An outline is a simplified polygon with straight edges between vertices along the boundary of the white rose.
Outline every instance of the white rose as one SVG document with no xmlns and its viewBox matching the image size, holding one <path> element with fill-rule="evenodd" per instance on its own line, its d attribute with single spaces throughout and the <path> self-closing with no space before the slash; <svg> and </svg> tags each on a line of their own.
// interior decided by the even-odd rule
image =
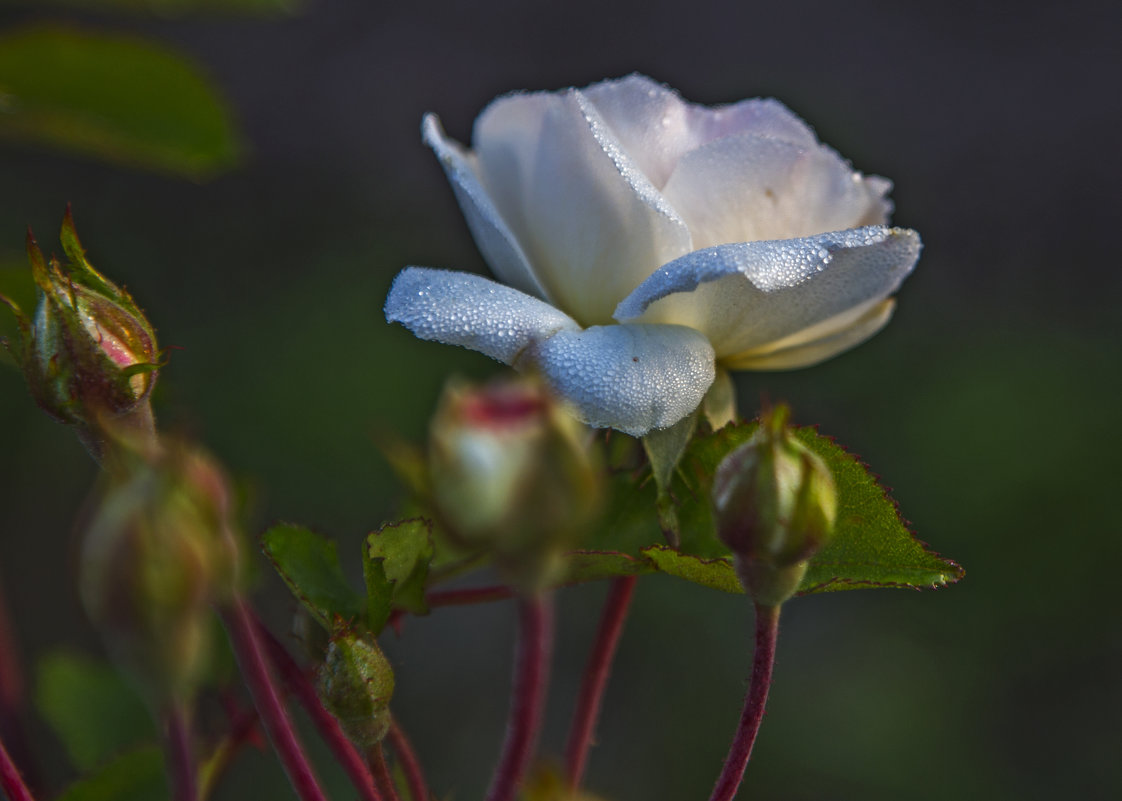
<svg viewBox="0 0 1122 801">
<path fill-rule="evenodd" d="M 809 127 L 775 99 L 752 99 L 714 109 L 693 105 L 647 77 L 634 75 L 580 89 L 507 95 L 494 101 L 475 122 L 472 151 L 445 137 L 434 115 L 424 118 L 423 139 L 438 154 L 482 253 L 503 285 L 472 274 L 409 267 L 396 278 L 384 308 L 388 321 L 401 323 L 421 338 L 469 347 L 520 369 L 537 369 L 587 423 L 640 436 L 674 424 L 695 410 L 709 392 L 732 398 L 726 370 L 795 368 L 817 363 L 865 341 L 888 321 L 894 305 L 890 296 L 913 268 L 921 247 L 916 231 L 887 227 L 889 181 L 857 173 L 833 150 L 819 143 Z"/>
</svg>

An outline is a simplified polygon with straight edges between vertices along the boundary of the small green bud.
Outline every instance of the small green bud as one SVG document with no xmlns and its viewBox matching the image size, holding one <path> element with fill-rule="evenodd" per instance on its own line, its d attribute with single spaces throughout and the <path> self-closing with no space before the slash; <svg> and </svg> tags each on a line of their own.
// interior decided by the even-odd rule
<svg viewBox="0 0 1122 801">
<path fill-rule="evenodd" d="M 389 705 L 394 689 L 393 669 L 372 636 L 346 630 L 333 636 L 328 646 L 325 658 L 317 672 L 317 689 L 325 708 L 338 720 L 344 731 L 356 746 L 367 752 L 380 742 L 388 733 L 391 723 Z"/>
<path fill-rule="evenodd" d="M 718 535 L 735 556 L 738 573 L 746 590 L 759 604 L 776 605 L 793 595 L 806 569 L 807 560 L 825 544 L 832 534 L 837 512 L 837 493 L 832 475 L 824 462 L 794 437 L 787 426 L 788 408 L 781 406 L 762 418 L 758 429 L 748 442 L 732 451 L 719 465 L 714 478 L 712 498 Z"/>
<path fill-rule="evenodd" d="M 29 321 L 15 304 L 4 299 L 16 315 L 21 337 L 14 343 L 5 343 L 21 366 L 35 402 L 58 421 L 79 426 L 87 432 L 100 432 L 105 426 L 134 412 L 148 414 L 147 399 L 155 382 L 159 356 L 154 330 L 128 294 L 91 267 L 80 244 L 69 207 L 62 226 L 61 239 L 68 263 L 65 269 L 53 256 L 48 262 L 29 231 L 27 245 L 33 276 L 41 294 L 34 318 Z"/>
<path fill-rule="evenodd" d="M 237 539 L 229 521 L 229 495 L 222 474 L 208 457 L 179 445 L 152 455 L 131 454 L 128 464 L 123 457 L 116 460 L 83 541 L 79 581 L 84 608 L 103 634 L 113 658 L 139 681 L 154 704 L 189 699 L 209 662 L 210 605 L 227 601 L 233 593 L 238 569 Z"/>
<path fill-rule="evenodd" d="M 429 445 L 429 466 L 434 503 L 451 535 L 466 547 L 491 551 L 512 584 L 531 593 L 548 584 L 560 568 L 562 551 L 574 546 L 599 509 L 600 483 L 584 427 L 560 407 L 538 379 L 520 377 L 478 387 L 450 383 L 432 422 Z"/>
</svg>

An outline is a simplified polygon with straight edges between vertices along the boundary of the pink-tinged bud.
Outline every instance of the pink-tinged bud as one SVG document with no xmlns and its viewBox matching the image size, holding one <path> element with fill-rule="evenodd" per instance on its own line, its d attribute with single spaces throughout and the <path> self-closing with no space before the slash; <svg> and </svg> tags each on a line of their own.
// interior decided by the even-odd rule
<svg viewBox="0 0 1122 801">
<path fill-rule="evenodd" d="M 211 605 L 228 601 L 234 592 L 238 573 L 238 538 L 231 520 L 229 492 L 221 470 L 205 455 L 179 444 L 149 454 L 118 452 L 92 519 L 84 535 L 79 580 L 81 595 L 87 613 L 100 630 L 114 659 L 146 689 L 152 703 L 187 700 L 210 660 Z"/>
<path fill-rule="evenodd" d="M 129 295 L 99 273 L 89 263 L 79 242 L 69 208 L 62 225 L 61 240 L 68 262 L 65 269 L 56 258 L 46 259 L 32 236 L 28 234 L 27 247 L 34 279 L 40 291 L 39 306 L 30 322 L 15 304 L 5 299 L 16 315 L 20 331 L 19 341 L 7 344 L 22 368 L 32 394 L 38 405 L 58 421 L 79 426 L 87 439 L 104 440 L 104 429 L 132 415 L 150 416 L 147 400 L 156 379 L 159 356 L 155 333 L 144 315 Z"/>
<path fill-rule="evenodd" d="M 365 752 L 377 745 L 388 733 L 391 723 L 389 704 L 394 690 L 394 676 L 391 666 L 372 636 L 348 630 L 335 634 L 329 643 L 325 657 L 316 674 L 318 694 L 325 707 L 339 722 L 350 740 Z"/>
<path fill-rule="evenodd" d="M 430 429 L 429 464 L 434 503 L 449 533 L 467 547 L 492 552 L 512 583 L 531 593 L 550 581 L 559 565 L 562 551 L 573 546 L 598 511 L 600 494 L 599 475 L 590 451 L 586 429 L 558 405 L 540 381 L 521 377 L 478 387 L 452 383 L 447 387 Z"/>
<path fill-rule="evenodd" d="M 793 595 L 806 571 L 807 560 L 825 544 L 832 534 L 837 512 L 837 494 L 833 477 L 825 463 L 794 437 L 787 425 L 788 409 L 781 406 L 762 418 L 758 430 L 746 443 L 732 451 L 719 465 L 714 478 L 712 495 L 718 535 L 735 556 L 738 573 L 747 592 L 761 605 L 775 606 Z"/>
</svg>

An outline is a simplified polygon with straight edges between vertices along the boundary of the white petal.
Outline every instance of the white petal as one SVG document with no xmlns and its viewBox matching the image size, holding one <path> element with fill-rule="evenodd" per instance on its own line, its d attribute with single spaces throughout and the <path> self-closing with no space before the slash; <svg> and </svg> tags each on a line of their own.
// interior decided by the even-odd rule
<svg viewBox="0 0 1122 801">
<path fill-rule="evenodd" d="M 579 417 L 592 426 L 614 428 L 635 436 L 671 426 L 698 407 L 715 377 L 714 354 L 707 340 L 697 331 L 679 326 L 631 324 L 592 327 L 583 331 L 562 331 L 536 344 L 526 354 L 525 360 L 534 360 L 556 392 L 573 404 Z"/>
<path fill-rule="evenodd" d="M 477 245 L 496 276 L 506 283 L 549 301 L 549 296 L 535 275 L 518 241 L 495 207 L 480 181 L 476 171 L 476 156 L 467 152 L 456 142 L 446 137 L 436 116 L 428 113 L 424 118 L 422 128 L 423 141 L 435 151 L 451 184 Z"/>
<path fill-rule="evenodd" d="M 799 239 L 737 243 L 697 251 L 662 267 L 620 304 L 615 313 L 620 321 L 679 324 L 696 328 L 708 337 L 720 359 L 733 356 L 796 336 L 796 342 L 806 341 L 800 333 L 847 311 L 858 316 L 894 292 L 916 264 L 921 246 L 917 232 L 905 229 L 874 226 Z"/>
<path fill-rule="evenodd" d="M 593 105 L 575 89 L 560 93 L 539 93 L 509 96 L 493 102 L 477 120 L 473 138 L 480 174 L 491 198 L 517 238 L 551 299 L 584 324 L 609 323 L 614 305 L 660 265 L 693 249 L 687 227 L 642 172 L 632 163 Z"/>
<path fill-rule="evenodd" d="M 767 347 L 738 354 L 723 361 L 724 366 L 729 369 L 760 370 L 783 370 L 807 367 L 833 357 L 860 344 L 878 332 L 891 318 L 896 302 L 890 298 L 875 304 L 856 317 L 847 313 L 828 320 L 818 326 L 814 336 L 807 336 L 805 331 L 783 343 L 773 343 Z"/>
<path fill-rule="evenodd" d="M 751 132 L 721 138 L 684 155 L 663 189 L 666 200 L 678 210 L 691 230 L 696 249 L 734 242 L 797 238 L 887 221 L 888 204 L 882 197 L 890 185 L 881 178 L 870 182 L 857 173 L 831 149 L 814 143 L 807 145 Z"/>
<path fill-rule="evenodd" d="M 512 288 L 473 274 L 409 266 L 396 277 L 387 298 L 384 311 L 388 321 L 401 323 L 419 338 L 470 348 L 507 364 L 513 364 L 528 345 L 563 330 L 580 330 L 576 322 L 562 312 L 546 303 Z"/>
<path fill-rule="evenodd" d="M 767 99 L 752 99 L 729 105 L 709 108 L 684 101 L 674 90 L 645 76 L 635 74 L 618 80 L 604 81 L 581 91 L 594 104 L 624 150 L 658 189 L 664 186 L 681 157 L 688 152 L 715 139 L 743 132 L 790 141 L 808 147 L 817 145 L 814 134 L 801 120 L 778 101 Z"/>
</svg>

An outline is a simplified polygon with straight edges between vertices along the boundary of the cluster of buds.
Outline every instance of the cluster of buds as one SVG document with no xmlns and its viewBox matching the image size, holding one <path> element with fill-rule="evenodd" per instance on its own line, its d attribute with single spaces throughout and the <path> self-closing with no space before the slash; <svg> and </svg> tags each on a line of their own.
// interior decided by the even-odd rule
<svg viewBox="0 0 1122 801">
<path fill-rule="evenodd" d="M 231 501 L 226 477 L 208 456 L 186 446 L 175 444 L 146 452 L 121 450 L 106 477 L 106 485 L 84 536 L 79 581 L 84 608 L 100 630 L 114 659 L 146 689 L 152 702 L 183 701 L 190 697 L 208 664 L 213 605 L 227 603 L 235 592 L 239 567 L 237 533 L 232 521 Z"/>
<path fill-rule="evenodd" d="M 69 263 L 64 268 L 54 256 L 48 262 L 29 231 L 27 245 L 33 276 L 41 296 L 34 317 L 29 320 L 13 301 L 0 297 L 15 313 L 20 333 L 17 341 L 4 343 L 20 365 L 36 403 L 55 419 L 78 427 L 81 437 L 99 458 L 105 441 L 113 431 L 140 428 L 151 432 L 152 422 L 148 398 L 155 381 L 159 357 L 154 330 L 132 298 L 91 266 L 80 243 L 69 207 L 59 236 Z"/>
<path fill-rule="evenodd" d="M 837 513 L 837 492 L 831 472 L 822 460 L 794 437 L 786 422 L 790 411 L 782 405 L 762 417 L 758 429 L 748 441 L 731 452 L 718 467 L 713 484 L 713 500 L 717 533 L 733 554 L 738 575 L 747 593 L 761 606 L 777 606 L 796 593 L 810 559 L 831 537 Z"/>
<path fill-rule="evenodd" d="M 553 581 L 561 567 L 563 550 L 574 547 L 600 508 L 599 474 L 590 447 L 587 429 L 560 406 L 540 381 L 531 377 L 505 380 L 477 388 L 455 383 L 447 387 L 431 426 L 429 446 L 429 465 L 434 505 L 451 537 L 467 548 L 492 552 L 511 585 L 531 595 Z"/>
</svg>

